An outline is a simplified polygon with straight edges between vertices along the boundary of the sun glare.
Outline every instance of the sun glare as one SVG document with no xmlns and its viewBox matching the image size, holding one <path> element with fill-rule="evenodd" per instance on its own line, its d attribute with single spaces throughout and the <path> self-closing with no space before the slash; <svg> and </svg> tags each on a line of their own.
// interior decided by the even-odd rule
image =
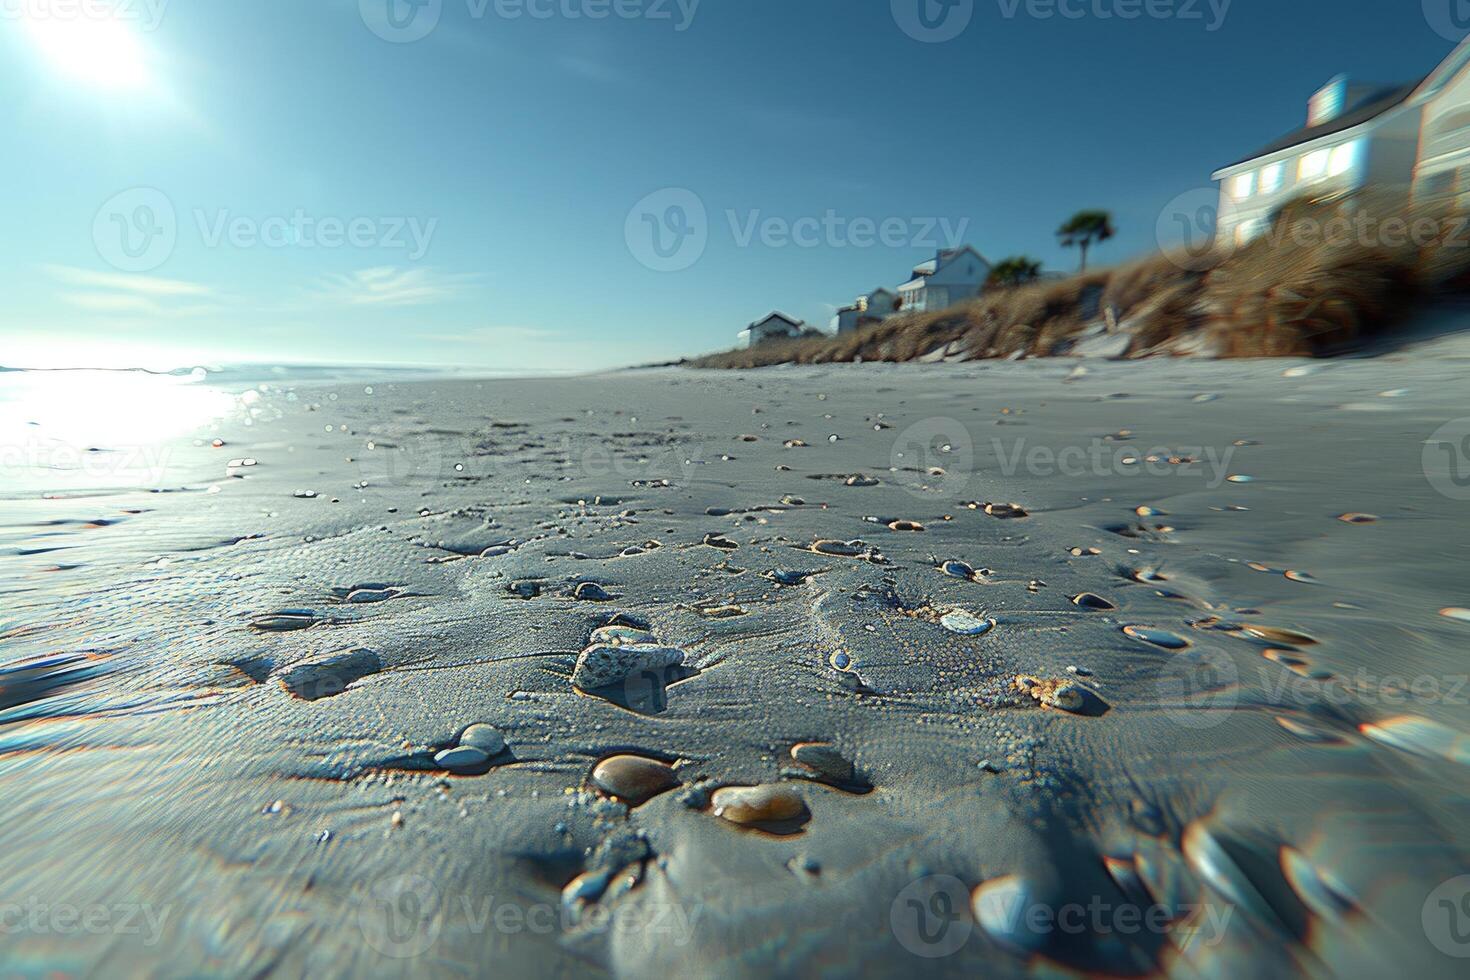
<svg viewBox="0 0 1470 980">
<path fill-rule="evenodd" d="M 117 18 L 79 16 L 69 18 L 30 16 L 25 21 L 28 32 L 37 48 L 57 70 L 69 77 L 104 90 L 130 90 L 140 88 L 148 82 L 149 76 L 143 45 L 130 26 Z"/>
</svg>

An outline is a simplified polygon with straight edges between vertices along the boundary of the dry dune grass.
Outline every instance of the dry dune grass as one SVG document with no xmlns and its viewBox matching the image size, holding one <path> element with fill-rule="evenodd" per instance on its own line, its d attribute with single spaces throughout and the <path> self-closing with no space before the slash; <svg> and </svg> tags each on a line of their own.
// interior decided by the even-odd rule
<svg viewBox="0 0 1470 980">
<path fill-rule="evenodd" d="M 745 368 L 781 363 L 912 360 L 943 354 L 964 359 L 1064 355 L 1081 337 L 1120 332 L 1127 335 L 1126 357 L 1203 352 L 1229 357 L 1330 354 L 1391 331 L 1406 313 L 1437 296 L 1470 294 L 1470 215 L 1452 199 L 1407 203 L 1402 196 L 1362 193 L 1332 200 L 1291 202 L 1278 213 L 1271 229 L 1243 246 L 1198 254 L 1158 254 L 1139 261 L 1066 279 L 1002 289 L 943 311 L 902 315 L 839 337 L 811 337 L 708 356 L 690 362 L 698 367 Z"/>
</svg>

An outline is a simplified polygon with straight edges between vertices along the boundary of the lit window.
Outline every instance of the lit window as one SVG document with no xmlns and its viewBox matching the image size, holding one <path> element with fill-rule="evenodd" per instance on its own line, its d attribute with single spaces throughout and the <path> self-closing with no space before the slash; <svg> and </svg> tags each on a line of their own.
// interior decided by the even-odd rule
<svg viewBox="0 0 1470 980">
<path fill-rule="evenodd" d="M 1331 152 L 1328 171 L 1330 176 L 1339 176 L 1353 169 L 1357 162 L 1359 142 L 1355 141 L 1334 148 Z"/>
<path fill-rule="evenodd" d="M 1261 173 L 1261 192 L 1267 194 L 1273 193 L 1281 188 L 1284 182 L 1285 168 L 1284 163 L 1275 163 L 1263 169 Z"/>
<path fill-rule="evenodd" d="M 1235 176 L 1232 181 L 1232 193 L 1236 200 L 1243 200 L 1248 198 L 1253 194 L 1255 186 L 1255 172 L 1251 171 Z"/>
<path fill-rule="evenodd" d="M 1308 154 L 1301 158 L 1299 169 L 1299 179 L 1306 181 L 1318 180 L 1325 176 L 1331 155 L 1331 150 L 1323 149 Z"/>
</svg>

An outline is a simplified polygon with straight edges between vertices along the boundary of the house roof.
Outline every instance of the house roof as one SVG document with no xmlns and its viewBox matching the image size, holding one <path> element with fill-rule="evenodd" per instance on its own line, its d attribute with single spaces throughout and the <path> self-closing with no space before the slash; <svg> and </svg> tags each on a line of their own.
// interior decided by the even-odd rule
<svg viewBox="0 0 1470 980">
<path fill-rule="evenodd" d="M 803 326 L 803 322 L 795 319 L 779 311 L 772 311 L 772 312 L 750 324 L 751 329 L 764 325 L 774 320 L 778 320 L 783 321 L 793 327 L 799 328 Z"/>
<path fill-rule="evenodd" d="M 893 291 L 885 287 L 880 287 L 867 294 L 869 297 L 876 296 L 880 294 L 894 295 Z"/>
<path fill-rule="evenodd" d="M 1315 126 L 1304 127 L 1287 134 L 1248 156 L 1221 167 L 1222 172 L 1324 137 L 1343 132 L 1373 120 L 1406 101 L 1422 85 L 1422 79 L 1411 84 L 1377 90 L 1329 121 Z"/>
</svg>

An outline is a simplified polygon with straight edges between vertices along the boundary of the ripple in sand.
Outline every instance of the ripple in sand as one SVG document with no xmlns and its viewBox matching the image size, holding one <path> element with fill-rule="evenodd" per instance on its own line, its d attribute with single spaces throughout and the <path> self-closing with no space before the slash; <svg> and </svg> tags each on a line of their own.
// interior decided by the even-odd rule
<svg viewBox="0 0 1470 980">
<path fill-rule="evenodd" d="M 1171 632 L 1156 628 L 1133 625 L 1123 627 L 1123 633 L 1133 638 L 1165 649 L 1178 650 L 1187 648 L 1190 644 L 1188 640 Z"/>
<path fill-rule="evenodd" d="M 965 610 L 955 609 L 943 615 L 940 620 L 941 625 L 951 632 L 967 636 L 978 636 L 989 632 L 996 624 L 995 619 L 982 619 Z"/>
<path fill-rule="evenodd" d="M 671 766 L 658 760 L 629 754 L 619 754 L 600 761 L 592 771 L 591 782 L 601 792 L 635 808 L 655 796 L 679 786 L 681 782 Z"/>
<path fill-rule="evenodd" d="M 779 783 L 754 786 L 732 786 L 719 789 L 712 794 L 711 802 L 715 816 L 730 822 L 745 826 L 773 825 L 796 821 L 807 815 L 806 805 L 801 795 L 790 785 Z"/>
<path fill-rule="evenodd" d="M 1116 605 L 1101 596 L 1088 592 L 1083 592 L 1072 597 L 1071 601 L 1079 607 L 1096 611 L 1107 611 L 1117 609 Z"/>
</svg>

